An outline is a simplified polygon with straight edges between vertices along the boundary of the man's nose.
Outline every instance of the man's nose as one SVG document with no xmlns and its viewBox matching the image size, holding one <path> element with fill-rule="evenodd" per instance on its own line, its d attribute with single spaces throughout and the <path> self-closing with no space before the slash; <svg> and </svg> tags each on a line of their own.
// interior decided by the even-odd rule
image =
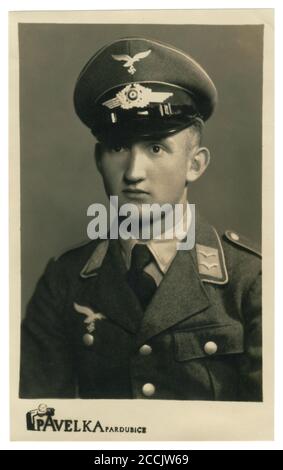
<svg viewBox="0 0 283 470">
<path fill-rule="evenodd" d="M 139 146 L 133 145 L 130 149 L 127 167 L 124 175 L 124 179 L 128 184 L 132 183 L 136 183 L 145 179 L 145 175 L 146 159 L 145 155 L 143 151 Z"/>
</svg>

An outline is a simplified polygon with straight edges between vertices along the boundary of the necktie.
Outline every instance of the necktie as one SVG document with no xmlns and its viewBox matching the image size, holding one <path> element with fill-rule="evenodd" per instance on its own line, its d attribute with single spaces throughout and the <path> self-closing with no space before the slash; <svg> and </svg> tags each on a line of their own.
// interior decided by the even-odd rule
<svg viewBox="0 0 283 470">
<path fill-rule="evenodd" d="M 151 276 L 144 271 L 144 268 L 154 259 L 153 256 L 148 248 L 145 244 L 136 244 L 132 250 L 131 259 L 131 265 L 129 270 L 127 274 L 127 279 L 128 283 L 138 298 L 144 311 L 153 296 L 156 290 L 156 286 L 155 282 Z"/>
</svg>

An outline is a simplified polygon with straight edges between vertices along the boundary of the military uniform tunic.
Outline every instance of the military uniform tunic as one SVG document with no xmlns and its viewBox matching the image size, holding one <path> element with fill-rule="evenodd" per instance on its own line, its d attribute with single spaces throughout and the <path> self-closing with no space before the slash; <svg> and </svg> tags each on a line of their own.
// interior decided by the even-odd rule
<svg viewBox="0 0 283 470">
<path fill-rule="evenodd" d="M 198 216 L 196 223 L 196 244 L 193 250 L 178 251 L 147 308 L 143 311 L 134 293 L 125 280 L 127 270 L 118 240 L 105 240 L 93 241 L 50 261 L 29 304 L 22 328 L 22 338 L 20 396 L 26 398 L 81 398 L 199 400 L 262 401 L 261 318 L 261 258 L 241 236 L 228 231 L 221 237 L 213 227 Z"/>
</svg>

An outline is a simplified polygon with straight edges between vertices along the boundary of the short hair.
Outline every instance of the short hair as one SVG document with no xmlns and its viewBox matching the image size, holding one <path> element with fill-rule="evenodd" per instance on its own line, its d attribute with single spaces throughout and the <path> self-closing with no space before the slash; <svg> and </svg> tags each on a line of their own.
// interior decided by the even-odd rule
<svg viewBox="0 0 283 470">
<path fill-rule="evenodd" d="M 195 136 L 195 137 L 194 141 L 192 145 L 190 145 L 190 148 L 195 145 L 196 145 L 200 146 L 202 142 L 203 131 L 204 125 L 203 121 L 199 118 L 198 118 L 194 120 L 194 122 L 187 128 L 191 131 L 192 130 Z"/>
</svg>

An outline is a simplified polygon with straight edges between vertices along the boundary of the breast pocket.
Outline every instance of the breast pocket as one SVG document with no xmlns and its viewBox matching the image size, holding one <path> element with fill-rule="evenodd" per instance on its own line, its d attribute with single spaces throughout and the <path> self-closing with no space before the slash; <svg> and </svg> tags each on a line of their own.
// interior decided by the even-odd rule
<svg viewBox="0 0 283 470">
<path fill-rule="evenodd" d="M 243 328 L 241 324 L 236 322 L 232 324 L 218 325 L 212 325 L 190 330 L 181 330 L 174 333 L 175 357 L 177 361 L 186 361 L 208 357 L 216 357 L 226 355 L 238 354 L 243 353 L 244 348 L 243 341 Z"/>
<path fill-rule="evenodd" d="M 178 331 L 174 333 L 174 344 L 175 360 L 182 370 L 183 378 L 184 383 L 186 378 L 187 387 L 198 391 L 195 394 L 195 399 L 203 399 L 201 398 L 223 401 L 238 401 L 239 375 L 239 361 L 243 360 L 244 347 L 243 328 L 241 324 L 236 322 L 232 324 L 218 325 L 212 325 L 190 330 Z"/>
</svg>

